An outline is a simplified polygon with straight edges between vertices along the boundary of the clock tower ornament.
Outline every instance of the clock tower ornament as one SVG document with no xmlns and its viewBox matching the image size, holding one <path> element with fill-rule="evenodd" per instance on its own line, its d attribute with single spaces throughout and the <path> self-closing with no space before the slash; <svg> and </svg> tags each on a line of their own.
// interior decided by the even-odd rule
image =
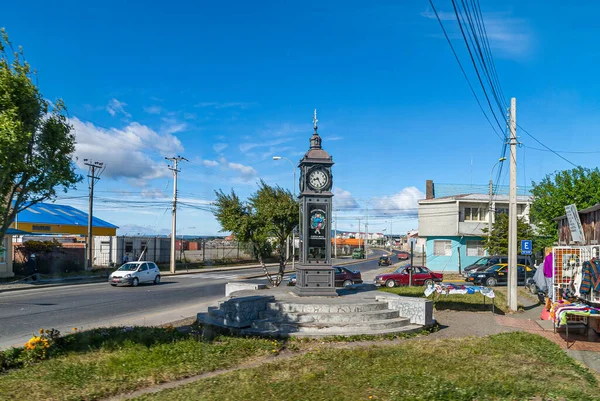
<svg viewBox="0 0 600 401">
<path fill-rule="evenodd" d="M 300 193 L 299 198 L 301 209 L 300 230 L 301 234 L 300 255 L 300 263 L 296 266 L 297 274 L 296 293 L 301 296 L 338 296 L 335 287 L 335 273 L 332 265 L 331 252 L 332 241 L 331 240 L 332 192 L 331 192 L 333 180 L 331 168 L 334 163 L 331 156 L 321 147 L 322 140 L 318 133 L 316 108 L 313 117 L 313 124 L 314 132 L 310 139 L 310 148 L 299 163 L 300 172 Z"/>
</svg>

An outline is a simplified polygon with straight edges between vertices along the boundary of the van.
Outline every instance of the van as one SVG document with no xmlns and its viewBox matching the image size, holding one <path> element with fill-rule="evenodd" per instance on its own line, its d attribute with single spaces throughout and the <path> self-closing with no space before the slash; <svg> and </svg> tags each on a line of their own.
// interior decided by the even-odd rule
<svg viewBox="0 0 600 401">
<path fill-rule="evenodd" d="M 364 259 L 365 257 L 364 250 L 359 248 L 358 248 L 354 250 L 352 254 L 352 259 Z"/>
<path fill-rule="evenodd" d="M 488 268 L 494 265 L 499 264 L 504 264 L 508 263 L 508 256 L 502 255 L 495 255 L 483 257 L 478 260 L 474 263 L 468 266 L 463 269 L 463 274 L 466 278 L 470 274 L 479 271 L 484 271 Z M 517 255 L 517 264 L 524 265 L 529 267 L 533 267 L 533 261 L 530 255 Z"/>
</svg>

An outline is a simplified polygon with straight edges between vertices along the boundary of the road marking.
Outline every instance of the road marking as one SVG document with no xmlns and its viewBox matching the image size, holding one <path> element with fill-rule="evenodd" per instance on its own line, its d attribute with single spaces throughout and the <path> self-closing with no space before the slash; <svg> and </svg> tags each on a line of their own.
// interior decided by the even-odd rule
<svg viewBox="0 0 600 401">
<path fill-rule="evenodd" d="M 198 273 L 200 274 L 185 275 L 186 278 L 199 278 L 217 280 L 221 280 L 225 279 L 226 280 L 239 279 L 240 277 L 239 275 L 227 274 L 218 274 L 202 273 Z"/>
</svg>

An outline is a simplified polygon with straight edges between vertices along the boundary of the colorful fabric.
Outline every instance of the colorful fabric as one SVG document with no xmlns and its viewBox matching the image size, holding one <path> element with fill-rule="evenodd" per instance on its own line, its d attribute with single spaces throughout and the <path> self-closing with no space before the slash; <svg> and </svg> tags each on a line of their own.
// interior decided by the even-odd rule
<svg viewBox="0 0 600 401">
<path fill-rule="evenodd" d="M 544 266 L 543 270 L 545 278 L 546 277 L 553 277 L 553 253 L 551 252 L 545 257 L 544 262 Z"/>
<path fill-rule="evenodd" d="M 592 259 L 591 261 L 587 261 L 583 263 L 583 271 L 582 280 L 580 288 L 580 294 L 588 294 L 591 290 L 596 291 L 600 291 L 600 260 L 596 259 Z"/>
</svg>

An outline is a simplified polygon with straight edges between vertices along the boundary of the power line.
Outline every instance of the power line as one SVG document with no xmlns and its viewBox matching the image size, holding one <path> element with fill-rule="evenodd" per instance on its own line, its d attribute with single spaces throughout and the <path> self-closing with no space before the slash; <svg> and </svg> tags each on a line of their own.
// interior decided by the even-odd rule
<svg viewBox="0 0 600 401">
<path fill-rule="evenodd" d="M 505 139 L 496 129 L 489 118 L 482 105 L 466 73 L 450 39 L 443 24 L 433 3 L 433 0 L 428 0 L 433 10 L 441 28 L 448 43 L 456 60 L 465 79 L 481 111 L 488 122 L 490 126 L 496 135 L 504 142 Z M 500 127 L 500 133 L 504 130 Z"/>
<path fill-rule="evenodd" d="M 556 153 L 563 154 L 596 154 L 600 153 L 600 151 L 556 151 Z M 538 148 L 525 145 L 521 145 L 525 148 L 531 149 L 532 150 L 548 152 L 552 152 L 551 150 Z"/>
<path fill-rule="evenodd" d="M 483 92 L 491 112 L 497 124 L 501 131 L 504 130 L 502 126 L 499 122 L 493 108 L 484 84 L 482 79 L 470 46 L 469 45 L 467 37 L 463 28 L 462 20 L 459 13 L 455 0 L 452 0 L 453 9 L 454 9 L 458 24 L 466 46 L 471 60 L 476 73 Z"/>
<path fill-rule="evenodd" d="M 539 144 L 565 161 L 575 167 L 580 167 L 564 157 L 557 152 L 552 149 L 544 144 L 522 127 L 518 125 L 519 128 L 534 140 Z"/>
</svg>

